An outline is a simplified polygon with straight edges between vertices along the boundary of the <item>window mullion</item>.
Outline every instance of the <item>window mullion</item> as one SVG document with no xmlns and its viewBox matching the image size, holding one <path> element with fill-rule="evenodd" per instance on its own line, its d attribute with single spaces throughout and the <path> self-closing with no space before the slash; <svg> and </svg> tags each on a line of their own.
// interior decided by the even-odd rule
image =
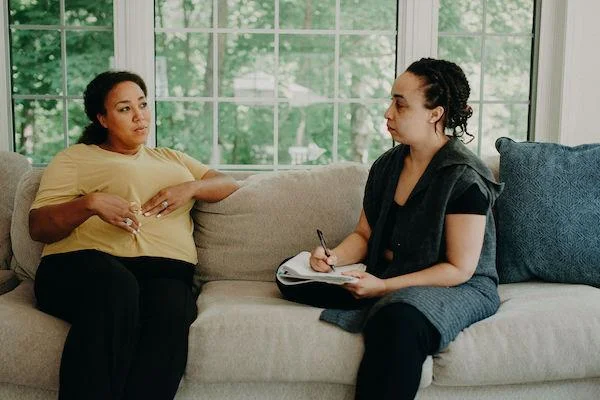
<svg viewBox="0 0 600 400">
<path fill-rule="evenodd" d="M 150 0 L 114 0 L 113 6 L 114 14 L 114 38 L 115 59 L 114 68 L 126 70 L 139 74 L 145 81 L 148 91 L 147 97 L 150 104 L 154 104 L 155 90 L 154 27 L 154 2 Z M 151 146 L 156 146 L 155 123 L 150 125 L 150 133 L 147 144 Z M 151 107 L 152 120 L 155 121 L 155 107 Z"/>
<path fill-rule="evenodd" d="M 8 11 L 7 6 L 1 6 L 0 11 L 0 68 L 3 72 L 0 76 L 0 151 L 14 151 L 14 140 L 12 124 L 11 78 L 9 43 L 9 34 Z"/>
<path fill-rule="evenodd" d="M 396 73 L 398 74 L 402 72 L 414 61 L 424 57 L 437 57 L 438 16 L 439 0 L 398 0 L 398 32 Z"/>
</svg>

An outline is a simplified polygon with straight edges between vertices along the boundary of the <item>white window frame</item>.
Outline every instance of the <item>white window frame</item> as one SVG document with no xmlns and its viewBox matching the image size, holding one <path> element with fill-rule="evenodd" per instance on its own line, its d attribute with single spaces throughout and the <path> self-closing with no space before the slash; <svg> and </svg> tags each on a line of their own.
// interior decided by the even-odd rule
<svg viewBox="0 0 600 400">
<path fill-rule="evenodd" d="M 563 0 L 544 0 L 538 18 L 540 36 L 539 40 L 538 73 L 536 82 L 537 90 L 535 101 L 534 129 L 529 135 L 534 140 L 559 142 L 561 138 L 560 131 L 561 112 L 566 99 L 562 99 L 565 46 L 564 38 L 567 23 L 574 24 L 576 16 L 565 13 L 566 6 Z M 143 77 L 148 86 L 148 98 L 152 103 L 155 97 L 154 76 L 154 0 L 114 0 L 115 68 L 135 71 Z M 398 33 L 396 74 L 401 73 L 411 62 L 423 57 L 437 57 L 437 25 L 439 0 L 398 0 Z M 0 56 L 0 69 L 5 72 L 0 74 L 0 150 L 14 151 L 10 86 L 7 6 L 0 8 Z M 153 127 L 148 143 L 151 147 L 157 143 Z"/>
</svg>

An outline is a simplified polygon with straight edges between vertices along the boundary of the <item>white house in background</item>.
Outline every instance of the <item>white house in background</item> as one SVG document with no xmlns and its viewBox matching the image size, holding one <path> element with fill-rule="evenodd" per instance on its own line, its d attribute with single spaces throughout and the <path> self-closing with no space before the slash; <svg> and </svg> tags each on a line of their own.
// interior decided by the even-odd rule
<svg viewBox="0 0 600 400">
<path fill-rule="evenodd" d="M 290 107 L 296 107 L 300 108 L 301 119 L 296 130 L 296 135 L 295 146 L 288 147 L 288 152 L 291 157 L 291 163 L 296 165 L 315 160 L 323 154 L 326 150 L 319 147 L 316 143 L 312 142 L 307 145 L 303 144 L 305 135 L 306 125 L 306 115 L 304 107 L 314 104 L 328 102 L 327 98 L 316 93 L 307 87 L 295 83 L 285 84 L 280 86 L 283 97 L 287 99 Z M 259 71 L 255 71 L 235 78 L 233 83 L 234 95 L 238 104 L 256 104 L 256 99 L 273 99 L 278 95 L 276 86 L 275 77 L 267 73 Z M 255 101 L 243 101 L 248 98 L 252 98 Z"/>
</svg>

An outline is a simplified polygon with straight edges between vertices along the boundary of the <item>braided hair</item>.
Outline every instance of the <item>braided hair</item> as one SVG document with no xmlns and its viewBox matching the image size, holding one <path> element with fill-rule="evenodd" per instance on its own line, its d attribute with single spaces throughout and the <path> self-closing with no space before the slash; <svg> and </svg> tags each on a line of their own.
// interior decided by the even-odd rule
<svg viewBox="0 0 600 400">
<path fill-rule="evenodd" d="M 96 76 L 87 86 L 84 92 L 84 101 L 85 113 L 91 122 L 85 128 L 77 143 L 90 144 L 101 144 L 106 142 L 108 135 L 108 131 L 99 121 L 97 117 L 98 114 L 106 115 L 105 101 L 110 91 L 118 84 L 124 82 L 132 82 L 138 85 L 146 96 L 147 90 L 145 83 L 141 77 L 134 73 L 126 71 L 105 71 Z"/>
<path fill-rule="evenodd" d="M 407 69 L 407 71 L 421 78 L 425 84 L 424 89 L 425 105 L 429 110 L 439 106 L 443 107 L 445 111 L 442 121 L 445 129 L 450 129 L 454 137 L 462 138 L 465 134 L 470 138 L 466 141 L 469 142 L 475 137 L 467 131 L 467 120 L 473 115 L 473 110 L 467 103 L 470 92 L 470 87 L 465 75 L 461 68 L 455 63 L 444 60 L 440 60 L 429 58 L 423 58 L 412 63 Z"/>
</svg>

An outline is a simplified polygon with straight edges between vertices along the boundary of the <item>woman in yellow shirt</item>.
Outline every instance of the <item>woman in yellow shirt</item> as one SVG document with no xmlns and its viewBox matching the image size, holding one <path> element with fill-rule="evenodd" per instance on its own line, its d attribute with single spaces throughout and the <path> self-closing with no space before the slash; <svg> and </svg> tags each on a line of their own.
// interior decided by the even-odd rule
<svg viewBox="0 0 600 400">
<path fill-rule="evenodd" d="M 35 281 L 35 293 L 40 310 L 72 323 L 61 360 L 59 399 L 173 399 L 186 365 L 189 327 L 197 313 L 191 286 L 197 255 L 193 237 L 193 222 L 189 213 L 196 200 L 212 202 L 224 199 L 239 188 L 233 179 L 180 152 L 164 148 L 145 147 L 151 121 L 146 85 L 138 75 L 123 71 L 107 71 L 95 77 L 88 85 L 84 94 L 85 111 L 90 121 L 78 143 L 59 153 L 46 168 L 29 216 L 29 228 L 32 239 L 46 243 Z"/>
</svg>

